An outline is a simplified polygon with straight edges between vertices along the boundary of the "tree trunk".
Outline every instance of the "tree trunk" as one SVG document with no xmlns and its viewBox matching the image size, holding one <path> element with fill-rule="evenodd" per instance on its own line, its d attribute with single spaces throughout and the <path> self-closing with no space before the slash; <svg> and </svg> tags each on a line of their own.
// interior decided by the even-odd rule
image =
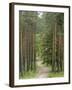
<svg viewBox="0 0 72 90">
<path fill-rule="evenodd" d="M 21 33 L 21 72 L 23 76 L 23 53 L 22 48 L 23 50 L 22 43 L 22 30 Z"/>
</svg>

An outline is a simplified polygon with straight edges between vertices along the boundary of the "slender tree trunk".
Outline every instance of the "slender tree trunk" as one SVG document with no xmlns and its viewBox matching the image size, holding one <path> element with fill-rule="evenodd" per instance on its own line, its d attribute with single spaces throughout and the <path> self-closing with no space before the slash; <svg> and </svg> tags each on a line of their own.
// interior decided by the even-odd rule
<svg viewBox="0 0 72 90">
<path fill-rule="evenodd" d="M 60 32 L 61 28 L 60 30 L 60 24 L 59 27 L 59 71 L 60 71 L 61 59 L 61 30 Z"/>
<path fill-rule="evenodd" d="M 36 52 L 35 41 L 35 32 L 34 30 L 33 39 L 33 43 L 34 41 L 33 47 L 33 51 L 34 55 L 33 53 L 34 57 L 33 56 L 34 59 L 34 72 L 36 69 Z"/>
<path fill-rule="evenodd" d="M 25 34 L 24 39 L 25 37 L 24 46 L 24 50 L 25 62 L 25 73 L 27 70 L 27 42 L 26 44 L 27 40 L 27 35 L 26 37 L 27 33 L 26 28 L 25 30 Z"/>
<path fill-rule="evenodd" d="M 52 47 L 52 72 L 54 72 L 54 55 L 56 54 L 54 53 L 54 47 L 56 47 L 54 46 L 55 44 L 54 44 L 54 34 L 55 33 L 54 30 L 53 30 L 53 47 Z M 53 29 L 53 28 L 52 28 Z"/>
<path fill-rule="evenodd" d="M 21 72 L 23 76 L 23 53 L 22 48 L 23 50 L 22 44 L 23 46 L 22 41 L 22 30 L 21 33 Z"/>
<path fill-rule="evenodd" d="M 57 23 L 55 23 L 55 36 L 54 34 L 55 40 L 55 48 L 54 46 L 55 51 L 54 62 L 55 62 L 54 67 L 56 72 L 56 67 L 57 69 L 56 64 L 57 66 L 56 59 L 57 59 L 56 54 L 57 47 L 56 46 L 56 42 L 57 42 L 56 38 L 57 34 L 56 36 L 57 32 Z"/>
</svg>

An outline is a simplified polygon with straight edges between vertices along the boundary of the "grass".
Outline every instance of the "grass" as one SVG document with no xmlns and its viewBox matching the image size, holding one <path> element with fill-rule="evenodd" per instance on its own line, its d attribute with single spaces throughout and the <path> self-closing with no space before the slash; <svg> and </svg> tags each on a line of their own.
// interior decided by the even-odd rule
<svg viewBox="0 0 72 90">
<path fill-rule="evenodd" d="M 37 73 L 36 71 L 27 71 L 29 72 L 25 72 L 22 74 L 21 72 L 19 78 L 22 79 L 27 79 L 36 78 L 34 77 L 38 74 Z"/>
<path fill-rule="evenodd" d="M 50 72 L 48 75 L 48 77 L 52 78 L 55 77 L 64 77 L 64 72 Z"/>
</svg>

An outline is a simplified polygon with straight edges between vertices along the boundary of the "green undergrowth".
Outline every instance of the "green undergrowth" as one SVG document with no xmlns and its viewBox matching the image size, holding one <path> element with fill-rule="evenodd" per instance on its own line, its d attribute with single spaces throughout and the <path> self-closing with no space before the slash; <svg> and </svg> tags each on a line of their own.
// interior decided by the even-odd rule
<svg viewBox="0 0 72 90">
<path fill-rule="evenodd" d="M 64 77 L 64 72 L 50 72 L 48 75 L 48 77 L 52 78 L 55 77 Z"/>
<path fill-rule="evenodd" d="M 22 79 L 29 79 L 34 78 L 37 74 L 37 72 L 35 71 L 26 71 L 28 72 L 20 73 L 20 74 L 19 78 Z"/>
</svg>

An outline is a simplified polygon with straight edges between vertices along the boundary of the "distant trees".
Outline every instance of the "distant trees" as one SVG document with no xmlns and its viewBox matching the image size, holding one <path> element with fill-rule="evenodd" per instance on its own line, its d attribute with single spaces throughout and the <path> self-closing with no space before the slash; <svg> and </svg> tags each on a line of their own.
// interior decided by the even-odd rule
<svg viewBox="0 0 72 90">
<path fill-rule="evenodd" d="M 43 63 L 46 63 L 46 65 L 51 65 L 52 69 L 53 72 L 58 71 L 62 71 L 64 67 L 63 65 L 65 64 L 63 64 L 64 60 L 64 55 L 63 57 L 64 49 L 64 29 L 63 25 L 64 27 L 63 23 L 64 24 L 63 20 L 64 22 L 64 17 L 63 13 L 48 13 L 44 14 L 45 23 L 46 27 L 45 26 L 46 30 L 42 38 L 42 42 L 43 40 L 42 45 L 42 53 Z"/>
</svg>

